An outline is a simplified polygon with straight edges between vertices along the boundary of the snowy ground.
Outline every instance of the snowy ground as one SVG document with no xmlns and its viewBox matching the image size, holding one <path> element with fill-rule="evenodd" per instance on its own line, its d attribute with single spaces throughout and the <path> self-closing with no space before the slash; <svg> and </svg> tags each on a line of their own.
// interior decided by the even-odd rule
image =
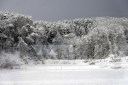
<svg viewBox="0 0 128 85">
<path fill-rule="evenodd" d="M 85 70 L 85 66 L 81 66 L 84 67 L 83 69 L 80 69 L 81 65 L 71 66 L 73 65 L 51 65 L 53 66 L 48 65 L 44 65 L 44 66 L 39 65 L 37 66 L 33 66 L 27 67 L 27 69 L 24 68 L 19 70 L 20 69 L 10 70 L 0 70 L 0 85 L 127 85 L 128 81 L 128 70 L 126 69 L 86 69 Z"/>
<path fill-rule="evenodd" d="M 32 65 L 23 66 L 19 69 L 1 69 L 0 72 L 0 85 L 127 85 L 128 83 L 128 64 L 127 59 L 128 57 L 125 57 L 120 60 L 122 61 L 118 61 L 118 58 L 115 62 L 115 59 L 114 62 L 110 59 L 109 58 L 101 60 L 89 61 L 90 62 L 83 60 L 46 60 L 44 65 Z M 93 63 L 94 61 L 95 63 L 95 64 Z"/>
</svg>

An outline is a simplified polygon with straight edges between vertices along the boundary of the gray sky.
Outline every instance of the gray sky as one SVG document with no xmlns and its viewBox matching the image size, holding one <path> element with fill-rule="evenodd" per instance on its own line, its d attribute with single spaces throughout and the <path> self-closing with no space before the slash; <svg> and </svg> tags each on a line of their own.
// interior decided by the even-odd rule
<svg viewBox="0 0 128 85">
<path fill-rule="evenodd" d="M 128 0 L 0 0 L 0 10 L 5 11 L 14 12 L 23 14 L 32 16 L 32 19 L 35 20 L 51 21 L 55 21 L 69 19 L 79 18 L 88 17 L 100 17 L 104 16 L 119 17 L 128 17 Z"/>
</svg>

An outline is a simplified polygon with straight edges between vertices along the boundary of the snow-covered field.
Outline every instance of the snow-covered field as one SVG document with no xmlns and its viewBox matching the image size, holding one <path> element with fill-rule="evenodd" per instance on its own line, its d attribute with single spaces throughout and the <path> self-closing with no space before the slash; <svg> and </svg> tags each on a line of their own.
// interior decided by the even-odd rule
<svg viewBox="0 0 128 85">
<path fill-rule="evenodd" d="M 92 64 L 90 65 L 91 62 L 86 62 L 85 64 L 85 60 L 46 60 L 44 65 L 32 65 L 23 66 L 19 69 L 6 69 L 0 70 L 0 85 L 127 85 L 128 83 L 128 67 L 127 62 L 108 62 L 109 59 L 104 59 L 106 60 L 95 60 L 95 64 Z"/>
<path fill-rule="evenodd" d="M 67 65 L 42 65 L 44 66 L 39 65 L 37 66 L 32 66 L 26 67 L 27 69 L 24 68 L 19 70 L 20 69 L 10 70 L 0 70 L 0 85 L 127 85 L 128 81 L 128 70 L 126 69 L 92 69 L 86 69 L 86 66 L 76 65 L 77 66 Z M 82 69 L 78 68 L 80 67 L 84 69 Z"/>
</svg>

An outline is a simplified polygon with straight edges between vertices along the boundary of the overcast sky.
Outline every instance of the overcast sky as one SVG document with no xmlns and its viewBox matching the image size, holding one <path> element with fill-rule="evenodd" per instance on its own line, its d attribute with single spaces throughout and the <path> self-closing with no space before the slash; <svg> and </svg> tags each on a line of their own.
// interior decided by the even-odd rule
<svg viewBox="0 0 128 85">
<path fill-rule="evenodd" d="M 0 0 L 0 10 L 5 11 L 14 12 L 23 14 L 32 16 L 32 19 L 35 20 L 51 21 L 55 21 L 69 19 L 79 18 L 88 17 L 100 17 L 104 16 L 119 17 L 128 17 L 128 0 Z"/>
</svg>

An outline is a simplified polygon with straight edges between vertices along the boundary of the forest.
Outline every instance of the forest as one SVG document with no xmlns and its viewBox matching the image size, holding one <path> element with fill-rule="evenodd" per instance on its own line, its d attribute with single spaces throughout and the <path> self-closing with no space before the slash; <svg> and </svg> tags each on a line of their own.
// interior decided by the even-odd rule
<svg viewBox="0 0 128 85">
<path fill-rule="evenodd" d="M 10 60 L 14 61 L 17 59 L 14 57 L 17 57 L 23 61 L 23 62 L 28 63 L 28 60 L 41 61 L 43 62 L 44 59 L 60 59 L 64 60 L 83 59 L 102 59 L 106 58 L 110 55 L 112 54 L 116 57 L 119 57 L 128 56 L 128 18 L 103 17 L 87 18 L 82 18 L 71 20 L 66 20 L 54 22 L 38 21 L 33 21 L 30 16 L 26 16 L 21 14 L 15 13 L 4 12 L 0 12 L 0 61 L 11 62 Z M 11 55 L 15 54 L 14 55 L 16 56 L 9 56 Z"/>
</svg>

